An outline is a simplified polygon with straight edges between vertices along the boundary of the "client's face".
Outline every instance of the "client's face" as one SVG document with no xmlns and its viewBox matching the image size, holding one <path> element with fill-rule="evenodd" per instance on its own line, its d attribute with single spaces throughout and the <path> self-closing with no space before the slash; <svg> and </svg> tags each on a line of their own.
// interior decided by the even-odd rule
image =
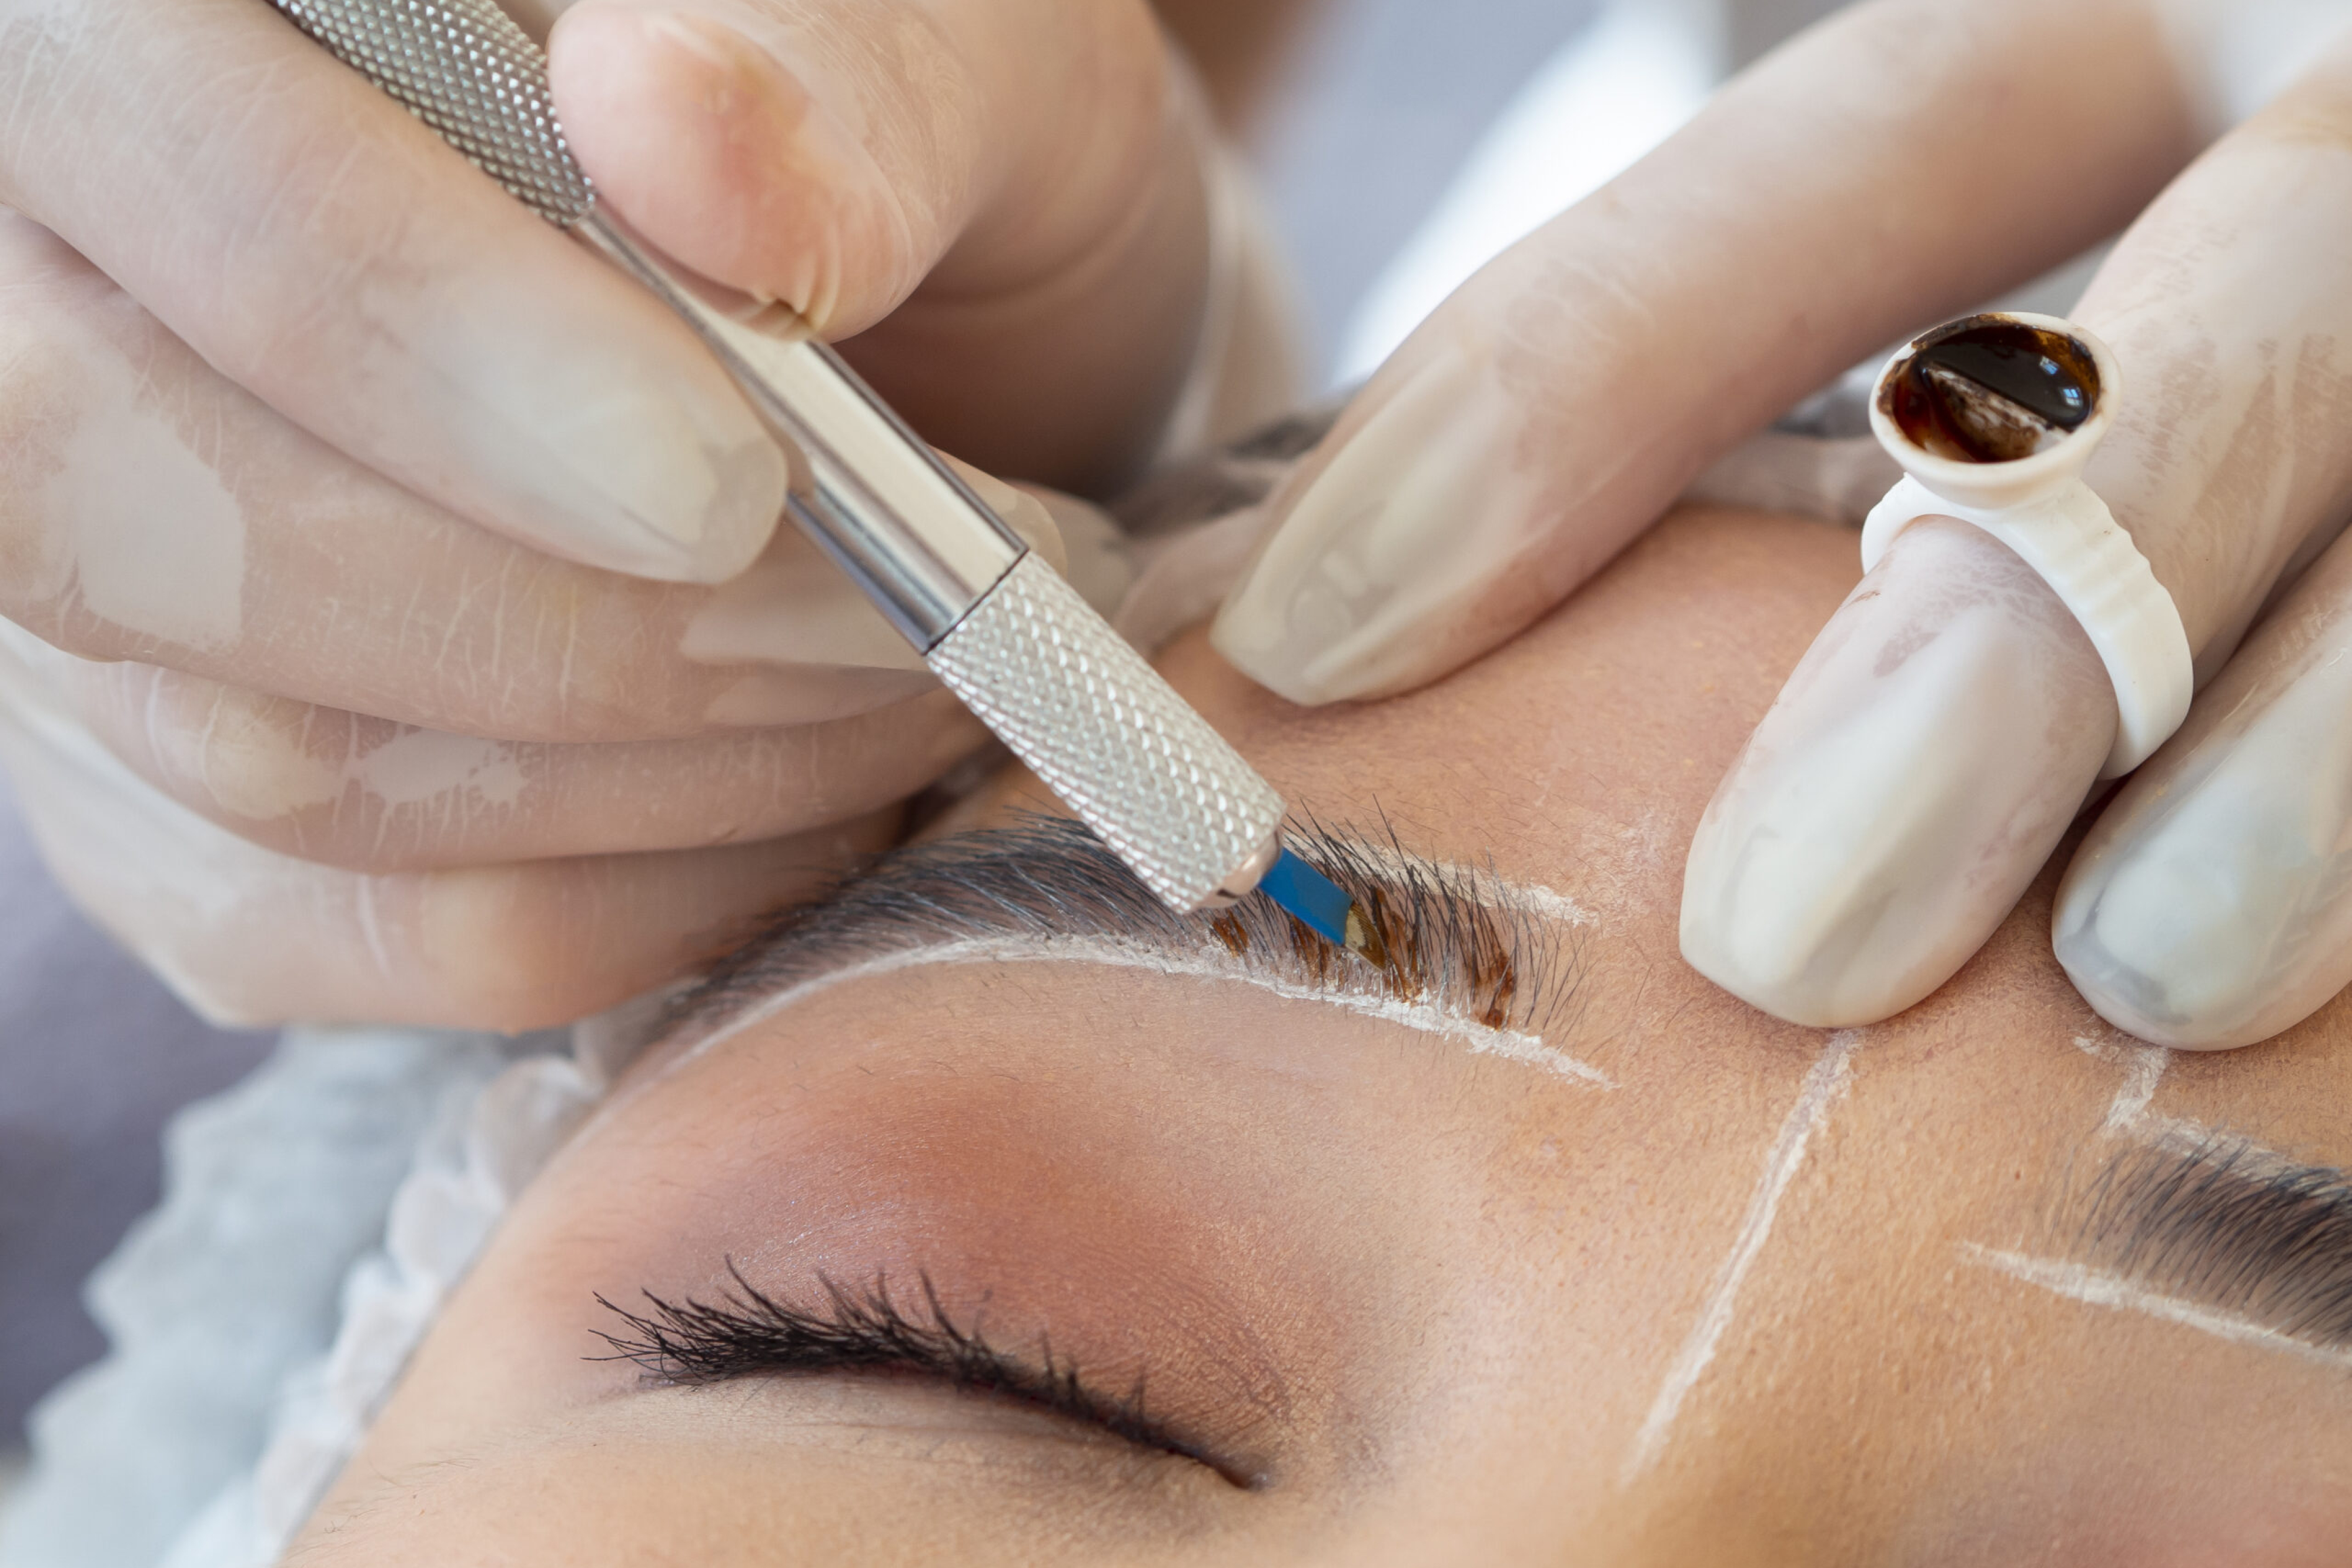
<svg viewBox="0 0 2352 1568">
<path fill-rule="evenodd" d="M 1682 854 L 1714 783 L 1855 574 L 1853 534 L 1785 519 L 1717 512 L 1677 517 L 1543 625 L 1441 686 L 1374 706 L 1302 712 L 1251 689 L 1192 638 L 1163 661 L 1171 677 L 1303 811 L 1360 844 L 1338 855 L 1390 942 L 1390 972 L 1339 958 L 1260 909 L 1214 930 L 1153 918 L 1066 834 L 926 850 L 730 975 L 680 1040 L 654 1052 L 512 1212 L 297 1555 L 320 1563 L 927 1562 L 2270 1564 L 2341 1563 L 2352 1495 L 2352 1197 L 2324 1166 L 2352 1157 L 2352 1061 L 2339 1005 L 2273 1046 L 2221 1058 L 2165 1057 L 2116 1036 L 2076 1001 L 2047 953 L 2044 888 L 1944 992 L 1886 1026 L 1830 1036 L 1777 1024 L 1712 989 L 1676 956 Z M 983 819 L 1035 797 L 1008 781 Z"/>
</svg>

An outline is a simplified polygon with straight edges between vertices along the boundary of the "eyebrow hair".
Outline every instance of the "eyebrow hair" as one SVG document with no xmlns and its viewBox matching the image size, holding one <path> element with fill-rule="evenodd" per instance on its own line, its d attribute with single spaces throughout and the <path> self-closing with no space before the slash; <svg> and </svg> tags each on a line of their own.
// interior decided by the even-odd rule
<svg viewBox="0 0 2352 1568">
<path fill-rule="evenodd" d="M 1152 539 L 1263 502 L 1296 463 L 1330 431 L 1353 395 L 1349 392 L 1278 418 L 1223 446 L 1155 474 L 1112 502 L 1109 508 L 1129 540 Z"/>
<path fill-rule="evenodd" d="M 876 959 L 995 939 L 1111 944 L 1143 959 L 1214 958 L 1224 970 L 1298 992 L 1423 1005 L 1490 1031 L 1540 1031 L 1573 999 L 1579 962 L 1574 940 L 1490 870 L 1433 862 L 1405 852 L 1386 822 L 1379 839 L 1306 821 L 1286 828 L 1286 845 L 1345 890 L 1371 924 L 1389 958 L 1378 967 L 1328 942 L 1257 892 L 1215 915 L 1173 913 L 1079 822 L 1035 814 L 1013 823 L 898 850 L 839 883 L 817 902 L 785 912 L 715 966 L 668 1009 L 656 1033 L 668 1037 L 718 1031 L 777 996 Z"/>
<path fill-rule="evenodd" d="M 2324 1350 L 2352 1350 L 2352 1186 L 2341 1169 L 2288 1161 L 2242 1136 L 2218 1133 L 2186 1146 L 2170 1143 L 2134 1145 L 2116 1156 L 2091 1185 L 2071 1252 L 2124 1281 L 2172 1299 L 2231 1314 L 2302 1344 Z"/>
</svg>

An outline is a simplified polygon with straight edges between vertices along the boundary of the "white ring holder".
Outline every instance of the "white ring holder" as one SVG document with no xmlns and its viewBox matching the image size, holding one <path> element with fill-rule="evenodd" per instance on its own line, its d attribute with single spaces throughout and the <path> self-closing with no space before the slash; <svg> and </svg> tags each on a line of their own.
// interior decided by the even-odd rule
<svg viewBox="0 0 2352 1568">
<path fill-rule="evenodd" d="M 1990 534 L 2027 563 L 2058 595 L 2088 635 L 2112 679 L 2119 718 L 2117 736 L 2101 778 L 2126 773 L 2156 750 L 2185 719 L 2194 690 L 2191 655 L 2178 609 L 2125 530 L 2080 476 L 2114 420 L 2121 381 L 2111 351 L 2091 333 L 2060 318 L 2020 313 L 1992 313 L 1962 318 L 1925 334 L 1895 355 L 1880 376 L 1870 404 L 1873 433 L 1906 473 L 1868 515 L 1862 538 L 1863 569 L 1872 570 L 1900 532 L 1921 517 L 1953 517 Z M 1973 379 L 1968 371 L 1989 369 L 1999 386 Z"/>
</svg>

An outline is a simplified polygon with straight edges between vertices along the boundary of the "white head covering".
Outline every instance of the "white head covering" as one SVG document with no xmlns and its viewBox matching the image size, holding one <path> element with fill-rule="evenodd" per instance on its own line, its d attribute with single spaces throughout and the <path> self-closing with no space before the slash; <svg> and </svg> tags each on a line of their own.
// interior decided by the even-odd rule
<svg viewBox="0 0 2352 1568">
<path fill-rule="evenodd" d="M 113 1346 L 106 1359 L 59 1386 L 33 1415 L 34 1463 L 0 1526 L 0 1568 L 256 1568 L 275 1561 L 358 1445 L 413 1351 L 510 1202 L 584 1117 L 638 1046 L 656 998 L 571 1029 L 518 1037 L 387 1029 L 289 1029 L 268 1063 L 232 1090 L 184 1109 L 166 1134 L 165 1198 L 91 1278 L 87 1298 Z"/>
</svg>

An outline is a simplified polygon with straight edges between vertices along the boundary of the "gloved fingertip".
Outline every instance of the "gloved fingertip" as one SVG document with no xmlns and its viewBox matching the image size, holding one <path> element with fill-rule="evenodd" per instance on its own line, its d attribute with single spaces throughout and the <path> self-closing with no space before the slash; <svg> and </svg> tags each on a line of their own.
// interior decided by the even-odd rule
<svg viewBox="0 0 2352 1568">
<path fill-rule="evenodd" d="M 2250 1042 L 2217 1022 L 2221 1012 L 2242 1019 L 2246 1000 L 2242 985 L 2231 983 L 2231 962 L 2210 950 L 2213 937 L 2231 947 L 2226 926 L 2217 927 L 2203 912 L 2140 903 L 2152 894 L 2181 891 L 2177 867 L 2138 866 L 2126 869 L 2113 901 L 2104 896 L 2109 888 L 2087 888 L 2071 880 L 2053 915 L 2052 952 L 2084 1001 L 2106 1022 L 2138 1040 L 2175 1049 L 2217 1051 Z"/>
<path fill-rule="evenodd" d="M 806 47 L 807 28 L 756 0 L 584 0 L 563 16 L 550 41 L 550 75 L 568 139 L 604 199 L 663 252 L 727 286 L 788 305 L 829 336 L 849 335 L 879 319 L 914 287 L 947 241 L 936 224 L 919 220 L 925 182 L 887 176 L 861 130 L 878 111 L 865 100 L 875 84 L 826 73 L 823 52 Z"/>
<path fill-rule="evenodd" d="M 2052 950 L 2084 999 L 2106 1021 L 2140 1040 L 2183 1051 L 2226 1051 L 2269 1039 L 2318 1009 L 2343 986 L 2352 964 L 2346 944 L 2347 909 L 2330 838 L 2314 839 L 2311 782 L 2316 771 L 2242 743 L 2213 747 L 2224 755 L 2169 757 L 2113 802 L 2062 881 L 2052 919 Z"/>
<path fill-rule="evenodd" d="M 1538 481 L 1515 463 L 1523 417 L 1488 371 L 1448 343 L 1409 366 L 1395 366 L 1363 394 L 1372 406 L 1352 412 L 1334 435 L 1269 501 L 1278 517 L 1216 617 L 1212 642 L 1240 670 L 1294 703 L 1317 704 L 1388 695 L 1425 683 L 1494 639 L 1480 634 L 1475 620 L 1490 591 L 1537 542 L 1532 497 Z"/>
<path fill-rule="evenodd" d="M 1821 1028 L 1874 1023 L 1921 1001 L 1957 973 L 2010 912 L 2070 822 L 2113 737 L 2113 700 L 2100 664 L 2054 600 L 2017 591 L 2026 570 L 1993 540 L 1958 525 L 1925 524 L 1904 538 L 1815 641 L 1706 809 L 1686 861 L 1680 940 L 1685 959 L 1725 988 L 1780 1019 Z"/>
</svg>

